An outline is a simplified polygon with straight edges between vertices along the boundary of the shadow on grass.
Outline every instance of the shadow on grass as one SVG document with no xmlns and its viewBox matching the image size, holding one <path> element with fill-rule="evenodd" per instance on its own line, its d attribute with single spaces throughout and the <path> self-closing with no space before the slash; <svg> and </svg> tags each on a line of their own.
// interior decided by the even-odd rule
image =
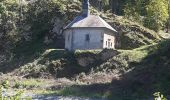
<svg viewBox="0 0 170 100">
<path fill-rule="evenodd" d="M 104 100 L 108 98 L 105 98 L 109 95 L 109 91 L 108 91 L 110 87 L 110 84 L 95 84 L 91 85 L 74 85 L 70 87 L 66 87 L 62 89 L 58 90 L 54 89 L 46 90 L 46 92 L 42 94 L 39 95 L 49 96 L 54 95 L 54 96 L 57 95 L 67 97 L 71 96 L 75 97 L 88 98 L 93 98 L 95 100 L 97 99 L 102 100 L 100 99 Z"/>
</svg>

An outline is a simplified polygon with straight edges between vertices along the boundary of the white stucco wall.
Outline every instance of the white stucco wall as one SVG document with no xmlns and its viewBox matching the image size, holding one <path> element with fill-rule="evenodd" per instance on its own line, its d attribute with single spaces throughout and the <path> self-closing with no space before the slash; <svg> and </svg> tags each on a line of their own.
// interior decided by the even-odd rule
<svg viewBox="0 0 170 100">
<path fill-rule="evenodd" d="M 102 46 L 103 43 L 102 41 L 103 39 L 103 34 L 102 36 L 103 31 L 101 29 L 97 28 L 89 29 L 91 28 L 83 28 L 81 29 L 75 29 L 73 39 L 73 50 L 79 49 L 83 50 L 88 49 L 101 49 L 103 48 L 103 44 Z M 89 35 L 89 41 L 86 40 L 86 35 Z"/>
<path fill-rule="evenodd" d="M 104 35 L 103 44 L 103 48 L 110 48 L 115 49 L 115 36 L 111 35 L 110 36 L 107 32 L 109 31 L 105 31 Z"/>
<path fill-rule="evenodd" d="M 71 51 L 72 49 L 73 51 L 78 49 L 81 50 L 85 50 L 98 49 L 109 48 L 113 48 L 114 50 L 115 46 L 115 36 L 113 35 L 109 35 L 112 34 L 110 30 L 106 30 L 102 28 L 74 28 L 72 29 L 68 29 L 64 32 L 65 34 L 65 48 Z M 86 37 L 88 33 L 89 35 L 89 41 L 86 40 Z M 106 43 L 107 40 L 107 45 Z"/>
<path fill-rule="evenodd" d="M 75 29 L 70 29 L 65 31 L 65 48 L 69 50 L 74 50 L 81 49 L 79 50 L 94 49 L 102 49 L 103 47 L 103 33 L 104 33 L 102 29 L 98 28 L 73 28 Z M 86 35 L 89 34 L 89 41 L 86 40 Z M 68 37 L 70 37 L 70 38 L 69 40 Z M 70 33 L 70 36 L 69 35 Z"/>
</svg>

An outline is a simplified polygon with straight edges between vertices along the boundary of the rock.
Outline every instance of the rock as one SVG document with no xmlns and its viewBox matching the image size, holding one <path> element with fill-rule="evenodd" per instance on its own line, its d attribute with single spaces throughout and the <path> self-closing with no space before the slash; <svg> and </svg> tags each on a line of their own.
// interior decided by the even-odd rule
<svg viewBox="0 0 170 100">
<path fill-rule="evenodd" d="M 89 65 L 94 63 L 95 61 L 96 60 L 91 57 L 83 57 L 78 59 L 77 60 L 79 65 L 83 67 L 89 66 Z"/>
<path fill-rule="evenodd" d="M 4 73 L 0 72 L 0 76 L 3 76 L 3 74 Z"/>
<path fill-rule="evenodd" d="M 57 80 L 56 78 L 56 82 L 62 84 L 62 85 L 65 84 L 70 85 L 75 83 L 69 79 L 65 78 L 58 78 Z"/>
<path fill-rule="evenodd" d="M 110 49 L 106 49 L 104 50 L 100 53 L 102 61 L 105 61 L 115 56 L 119 53 L 117 50 Z"/>
</svg>

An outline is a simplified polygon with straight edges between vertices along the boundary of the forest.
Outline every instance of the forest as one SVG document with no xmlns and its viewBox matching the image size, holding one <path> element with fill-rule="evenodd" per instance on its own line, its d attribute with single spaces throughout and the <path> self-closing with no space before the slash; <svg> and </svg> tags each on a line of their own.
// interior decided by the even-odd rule
<svg viewBox="0 0 170 100">
<path fill-rule="evenodd" d="M 104 11 L 111 10 L 111 12 L 117 15 L 121 15 L 124 16 L 129 19 L 133 21 L 135 21 L 157 32 L 161 30 L 168 32 L 168 24 L 169 26 L 168 19 L 169 14 L 168 9 L 168 4 L 169 0 L 104 0 L 100 2 L 98 2 L 102 4 L 97 4 L 98 0 L 91 0 L 92 4 L 93 4 L 97 7 L 102 7 L 98 9 Z"/>
</svg>

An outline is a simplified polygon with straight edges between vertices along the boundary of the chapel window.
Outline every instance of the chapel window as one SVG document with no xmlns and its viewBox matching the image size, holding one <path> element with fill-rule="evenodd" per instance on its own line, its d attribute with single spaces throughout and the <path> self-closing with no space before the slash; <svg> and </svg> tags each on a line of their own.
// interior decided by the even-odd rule
<svg viewBox="0 0 170 100">
<path fill-rule="evenodd" d="M 70 33 L 68 36 L 68 41 L 70 41 Z"/>
<path fill-rule="evenodd" d="M 88 34 L 86 34 L 85 40 L 88 41 L 90 41 L 90 35 Z"/>
<path fill-rule="evenodd" d="M 108 39 L 108 48 L 110 48 L 111 44 L 111 39 Z"/>
</svg>

